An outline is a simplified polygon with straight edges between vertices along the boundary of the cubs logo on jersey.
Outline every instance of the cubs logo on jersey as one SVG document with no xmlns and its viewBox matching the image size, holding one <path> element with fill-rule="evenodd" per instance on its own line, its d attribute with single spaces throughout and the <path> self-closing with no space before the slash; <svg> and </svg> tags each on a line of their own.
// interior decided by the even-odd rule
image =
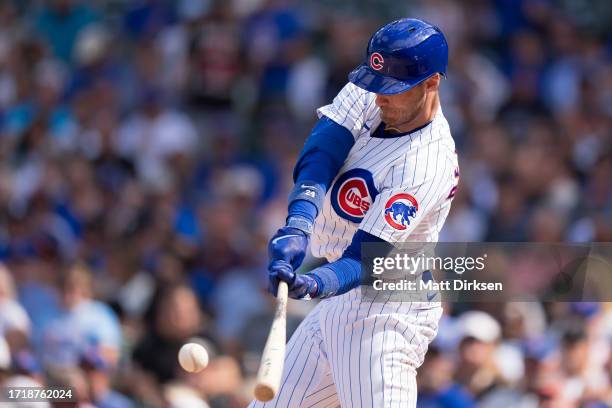
<svg viewBox="0 0 612 408">
<path fill-rule="evenodd" d="M 385 206 L 385 220 L 392 228 L 399 230 L 405 230 L 410 224 L 410 218 L 415 218 L 418 210 L 418 202 L 412 195 L 405 193 L 393 195 L 388 201 Z"/>
<path fill-rule="evenodd" d="M 372 174 L 368 170 L 356 168 L 348 171 L 339 176 L 331 190 L 331 203 L 337 215 L 345 219 L 359 224 L 373 203 L 378 193 L 374 185 Z"/>
</svg>

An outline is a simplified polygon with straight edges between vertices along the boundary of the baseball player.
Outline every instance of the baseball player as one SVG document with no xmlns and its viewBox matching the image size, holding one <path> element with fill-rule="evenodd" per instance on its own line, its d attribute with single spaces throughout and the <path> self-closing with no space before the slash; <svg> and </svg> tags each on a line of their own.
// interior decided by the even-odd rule
<svg viewBox="0 0 612 408">
<path fill-rule="evenodd" d="M 295 186 L 290 195 L 286 226 L 278 230 L 269 243 L 271 261 L 269 267 L 270 289 L 275 295 L 279 280 L 288 282 L 290 298 L 299 299 L 324 298 L 304 320 L 288 343 L 281 388 L 274 400 L 265 403 L 254 401 L 250 407 L 342 407 L 351 408 L 416 407 L 416 369 L 422 364 L 427 347 L 436 334 L 441 311 L 440 302 L 379 301 L 363 295 L 359 288 L 361 244 L 373 242 L 391 246 L 404 242 L 435 242 L 449 211 L 458 181 L 458 166 L 454 143 L 440 105 L 438 89 L 447 69 L 448 52 L 446 39 L 438 27 L 417 19 L 402 19 L 385 25 L 372 36 L 368 44 L 366 61 L 349 74 L 349 82 L 331 103 L 318 109 L 319 120 L 307 140 L 294 168 Z M 294 273 L 303 260 L 309 243 L 313 255 L 327 258 L 329 263 L 306 274 Z"/>
</svg>

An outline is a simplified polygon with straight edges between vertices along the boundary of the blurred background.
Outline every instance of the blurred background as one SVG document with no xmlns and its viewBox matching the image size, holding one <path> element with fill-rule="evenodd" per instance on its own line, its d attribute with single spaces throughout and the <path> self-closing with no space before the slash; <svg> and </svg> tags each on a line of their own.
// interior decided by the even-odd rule
<svg viewBox="0 0 612 408">
<path fill-rule="evenodd" d="M 70 385 L 77 391 L 80 407 L 120 408 L 139 407 L 246 407 L 271 318 L 272 299 L 266 292 L 266 241 L 284 221 L 292 166 L 315 119 L 315 107 L 326 104 L 346 82 L 348 72 L 364 58 L 367 39 L 379 25 L 404 16 L 423 18 L 442 27 L 450 43 L 450 73 L 442 85 L 443 107 L 457 144 L 461 168 L 460 188 L 440 239 L 447 241 L 512 241 L 579 242 L 612 241 L 612 3 L 608 0 L 424 0 L 420 1 L 162 0 L 1 0 L 0 5 L 0 355 L 0 381 L 6 385 Z M 420 407 L 612 407 L 612 309 L 608 303 L 510 303 L 492 305 L 453 304 L 446 307 L 440 331 L 419 373 Z M 204 340 L 212 361 L 201 374 L 187 374 L 177 367 L 177 349 L 194 335 Z M 289 329 L 294 329 L 313 303 L 291 301 Z"/>
</svg>

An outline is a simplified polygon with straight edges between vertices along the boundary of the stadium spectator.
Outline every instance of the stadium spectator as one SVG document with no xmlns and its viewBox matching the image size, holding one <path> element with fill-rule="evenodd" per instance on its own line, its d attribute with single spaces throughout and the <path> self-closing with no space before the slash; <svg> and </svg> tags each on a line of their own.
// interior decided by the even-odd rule
<svg viewBox="0 0 612 408">
<path fill-rule="evenodd" d="M 62 312 L 46 326 L 43 333 L 41 347 L 38 351 L 45 366 L 51 368 L 77 366 L 81 355 L 91 347 L 97 347 L 107 364 L 113 366 L 117 363 L 122 339 L 119 323 L 114 313 L 106 304 L 92 299 L 92 280 L 91 273 L 84 264 L 75 264 L 66 270 L 61 277 L 60 288 L 62 299 Z"/>
</svg>

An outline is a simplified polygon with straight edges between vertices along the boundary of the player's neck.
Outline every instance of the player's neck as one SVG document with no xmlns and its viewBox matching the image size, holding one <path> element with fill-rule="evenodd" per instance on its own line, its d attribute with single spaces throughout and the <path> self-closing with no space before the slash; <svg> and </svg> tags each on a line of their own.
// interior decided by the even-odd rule
<svg viewBox="0 0 612 408">
<path fill-rule="evenodd" d="M 398 133 L 407 133 L 415 129 L 421 128 L 433 120 L 439 108 L 439 92 L 431 93 L 431 97 L 426 102 L 424 107 L 415 118 L 398 126 L 388 127 L 385 130 Z"/>
</svg>

